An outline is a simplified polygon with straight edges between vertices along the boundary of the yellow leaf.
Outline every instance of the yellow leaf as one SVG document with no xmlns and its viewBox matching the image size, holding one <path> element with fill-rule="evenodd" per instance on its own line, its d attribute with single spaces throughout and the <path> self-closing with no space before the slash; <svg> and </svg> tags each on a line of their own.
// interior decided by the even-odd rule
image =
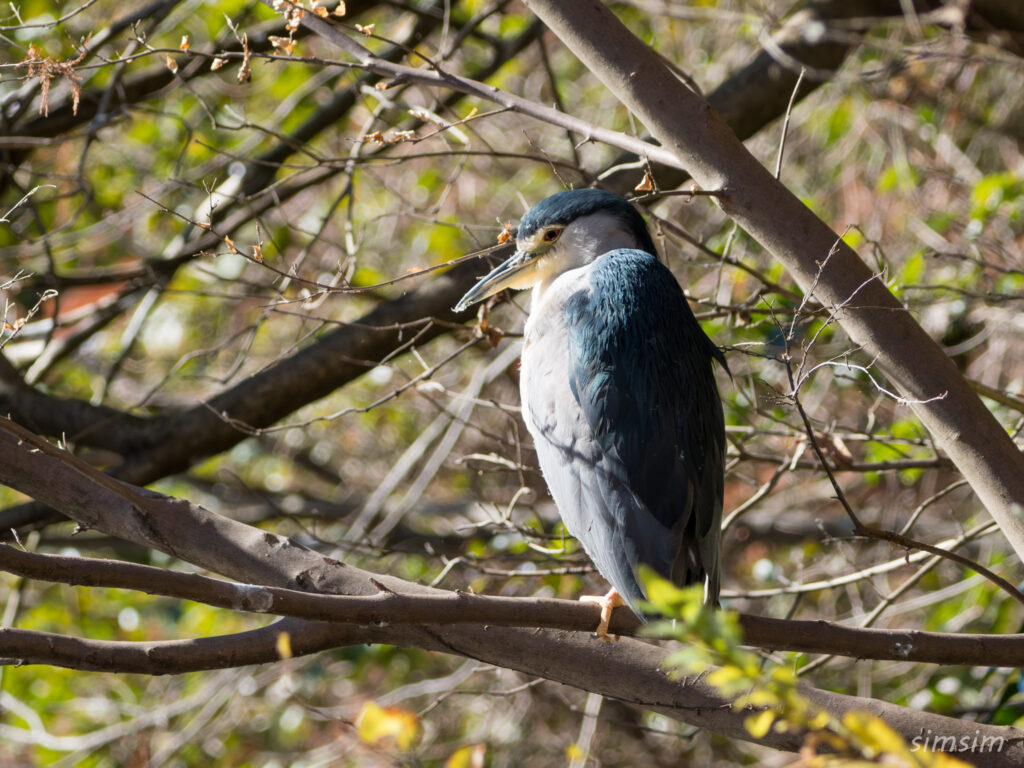
<svg viewBox="0 0 1024 768">
<path fill-rule="evenodd" d="M 400 750 L 407 751 L 415 745 L 419 737 L 420 729 L 418 718 L 411 712 L 395 707 L 382 707 L 371 701 L 365 703 L 356 721 L 358 735 L 364 742 L 375 745 L 381 742 L 391 740 Z"/>
<path fill-rule="evenodd" d="M 823 729 L 828 725 L 830 718 L 827 712 L 821 711 L 809 719 L 806 725 L 809 730 L 819 730 Z"/>
<path fill-rule="evenodd" d="M 969 768 L 969 764 L 949 754 L 942 752 L 932 752 L 929 759 L 923 764 L 931 768 Z"/>
<path fill-rule="evenodd" d="M 767 706 L 770 707 L 778 707 L 781 703 L 777 693 L 768 689 L 758 687 L 743 695 L 736 699 L 734 703 L 736 707 L 753 707 L 758 708 Z"/>
<path fill-rule="evenodd" d="M 277 635 L 276 642 L 276 649 L 279 659 L 287 659 L 293 656 L 290 639 L 290 634 L 286 632 L 281 632 Z"/>
<path fill-rule="evenodd" d="M 771 672 L 771 677 L 773 681 L 790 685 L 795 685 L 797 682 L 797 677 L 795 672 L 792 668 L 780 666 L 772 669 Z"/>
<path fill-rule="evenodd" d="M 771 710 L 763 710 L 744 719 L 744 726 L 754 739 L 759 739 L 764 737 L 768 732 L 775 720 L 775 712 Z"/>
<path fill-rule="evenodd" d="M 869 713 L 860 711 L 852 711 L 843 716 L 842 723 L 849 731 L 861 741 L 863 745 L 877 754 L 887 753 L 910 760 L 912 757 L 908 746 L 901 736 L 892 729 L 881 719 Z"/>
<path fill-rule="evenodd" d="M 940 751 L 918 736 L 909 744 L 881 719 L 866 712 L 852 711 L 843 716 L 842 722 L 852 735 L 861 741 L 862 748 L 874 752 L 875 756 L 886 755 L 897 759 L 899 765 L 920 766 L 924 768 L 967 768 L 968 764 L 948 753 Z M 970 746 L 968 737 L 957 738 L 949 736 L 953 743 L 964 749 Z"/>
<path fill-rule="evenodd" d="M 444 762 L 444 768 L 483 768 L 485 764 L 486 752 L 487 749 L 486 744 L 480 743 L 481 744 L 470 745 L 457 750 Z"/>
<path fill-rule="evenodd" d="M 575 761 L 582 761 L 586 756 L 584 752 L 579 745 L 575 743 L 572 743 L 566 747 L 566 754 L 567 760 L 571 763 Z"/>
<path fill-rule="evenodd" d="M 179 46 L 180 50 L 184 51 L 188 51 L 190 46 L 190 39 L 188 35 L 184 35 L 181 39 L 180 45 Z"/>
<path fill-rule="evenodd" d="M 722 688 L 740 680 L 744 677 L 742 670 L 735 666 L 731 665 L 727 665 L 719 668 L 710 673 L 707 677 L 708 684 L 709 683 L 717 688 Z"/>
</svg>

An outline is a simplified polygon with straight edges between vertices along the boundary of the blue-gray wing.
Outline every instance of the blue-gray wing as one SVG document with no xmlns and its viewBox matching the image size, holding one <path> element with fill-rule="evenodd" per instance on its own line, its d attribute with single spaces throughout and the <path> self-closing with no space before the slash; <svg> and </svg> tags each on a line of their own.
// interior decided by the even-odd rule
<svg viewBox="0 0 1024 768">
<path fill-rule="evenodd" d="M 719 550 L 725 442 L 722 407 L 713 373 L 713 360 L 725 360 L 697 323 L 673 274 L 652 255 L 641 251 L 619 250 L 601 256 L 590 271 L 590 289 L 575 292 L 564 307 L 569 351 L 569 384 L 594 441 L 593 466 L 580 477 L 581 494 L 592 518 L 580 537 L 599 570 L 631 604 L 643 596 L 635 575 L 640 562 L 680 585 L 708 581 L 708 600 L 717 601 L 719 581 Z"/>
</svg>

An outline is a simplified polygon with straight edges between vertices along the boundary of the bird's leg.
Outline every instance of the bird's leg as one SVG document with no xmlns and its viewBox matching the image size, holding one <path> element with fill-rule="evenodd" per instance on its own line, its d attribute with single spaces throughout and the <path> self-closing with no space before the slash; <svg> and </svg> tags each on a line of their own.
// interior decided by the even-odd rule
<svg viewBox="0 0 1024 768">
<path fill-rule="evenodd" d="M 613 587 L 608 593 L 602 596 L 582 596 L 578 599 L 582 602 L 595 603 L 601 607 L 600 622 L 595 631 L 596 635 L 607 642 L 610 641 L 608 630 L 612 612 L 614 608 L 627 605 L 619 593 Z M 615 639 L 618 640 L 618 635 L 614 635 Z"/>
</svg>

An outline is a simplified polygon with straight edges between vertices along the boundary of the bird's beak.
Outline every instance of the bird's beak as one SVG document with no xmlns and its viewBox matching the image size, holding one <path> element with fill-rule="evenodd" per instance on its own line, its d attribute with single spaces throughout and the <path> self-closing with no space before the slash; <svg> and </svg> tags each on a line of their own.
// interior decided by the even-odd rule
<svg viewBox="0 0 1024 768">
<path fill-rule="evenodd" d="M 517 250 L 514 255 L 493 270 L 483 278 L 469 291 L 463 296 L 454 308 L 455 312 L 462 312 L 471 305 L 487 298 L 506 288 L 520 289 L 532 287 L 536 280 L 534 274 L 538 260 L 538 254 Z"/>
</svg>

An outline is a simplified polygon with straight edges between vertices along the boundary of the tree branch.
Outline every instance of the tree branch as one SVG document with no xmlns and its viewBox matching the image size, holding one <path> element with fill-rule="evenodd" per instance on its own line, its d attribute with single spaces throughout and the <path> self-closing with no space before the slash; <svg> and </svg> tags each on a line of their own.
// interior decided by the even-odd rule
<svg viewBox="0 0 1024 768">
<path fill-rule="evenodd" d="M 57 508 L 80 523 L 159 550 L 240 581 L 307 592 L 372 596 L 388 591 L 407 596 L 438 595 L 438 591 L 389 576 L 367 573 L 296 545 L 283 537 L 214 515 L 190 503 L 133 487 L 110 477 L 7 420 L 0 420 L 0 481 Z M 234 638 L 181 641 L 196 646 L 216 649 L 197 658 L 215 666 L 218 652 L 229 664 L 271 661 L 277 658 L 276 635 L 288 631 L 295 654 L 356 642 L 381 642 L 453 653 L 543 677 L 630 703 L 734 738 L 752 740 L 744 724 L 745 713 L 735 711 L 702 678 L 670 680 L 661 669 L 668 651 L 629 637 L 615 643 L 600 642 L 580 632 L 510 628 L 503 630 L 476 625 L 396 624 L 357 627 L 286 619 L 264 630 L 262 645 L 239 643 Z M 883 718 L 908 740 L 928 728 L 944 734 L 973 738 L 979 729 L 994 738 L 1004 738 L 1006 746 L 992 765 L 1014 765 L 1024 761 L 1024 733 L 1016 729 L 982 726 L 857 697 L 845 696 L 804 686 L 802 691 L 815 705 L 839 717 L 851 710 L 867 710 Z M 163 645 L 131 652 L 126 645 L 89 646 L 89 642 L 64 638 L 51 647 L 48 637 L 7 634 L 12 643 L 5 652 L 27 663 L 64 663 L 81 658 L 114 670 L 131 661 L 134 671 L 147 671 L 144 660 L 153 654 L 162 667 L 148 667 L 155 672 L 184 671 L 192 661 L 187 653 L 177 654 L 178 666 L 158 654 Z M 801 733 L 770 733 L 757 742 L 781 749 L 797 750 L 802 743 Z M 926 646 L 934 639 L 912 632 L 891 646 L 897 653 L 919 641 Z M 803 622 L 800 642 L 810 642 L 822 628 L 815 622 Z M 780 625 L 767 622 L 764 633 L 778 632 Z M 862 636 L 845 634 L 846 642 L 856 644 Z"/>
<path fill-rule="evenodd" d="M 486 596 L 462 592 L 433 591 L 415 594 L 391 588 L 360 596 L 316 594 L 277 587 L 235 583 L 133 563 L 27 552 L 0 544 L 0 569 L 23 577 L 82 586 L 120 588 L 203 603 L 227 609 L 269 614 L 303 620 L 374 626 L 402 624 L 475 625 L 555 629 L 590 633 L 600 620 L 600 607 L 582 601 L 547 598 Z M 1024 635 L 993 635 L 854 628 L 832 622 L 784 620 L 744 614 L 740 618 L 746 645 L 774 650 L 841 655 L 859 659 L 907 661 L 949 665 L 1024 666 Z M 641 625 L 630 611 L 616 610 L 610 627 L 614 634 L 634 636 Z M 13 654 L 0 643 L 0 656 Z"/>
</svg>

